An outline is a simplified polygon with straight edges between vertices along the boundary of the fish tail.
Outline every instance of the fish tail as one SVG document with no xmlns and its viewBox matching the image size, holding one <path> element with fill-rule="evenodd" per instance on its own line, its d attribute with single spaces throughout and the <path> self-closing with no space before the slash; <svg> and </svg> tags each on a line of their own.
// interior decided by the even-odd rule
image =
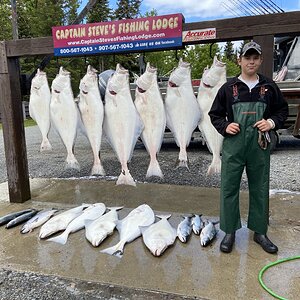
<svg viewBox="0 0 300 300">
<path fill-rule="evenodd" d="M 74 169 L 80 171 L 80 167 L 78 162 L 76 158 L 74 156 L 72 157 L 68 155 L 66 161 L 65 169 Z"/>
<path fill-rule="evenodd" d="M 48 241 L 55 242 L 60 244 L 65 245 L 67 241 L 69 233 L 65 231 L 66 232 L 64 232 L 58 236 L 48 239 L 46 240 Z"/>
<path fill-rule="evenodd" d="M 126 171 L 122 171 L 118 178 L 117 182 L 115 183 L 118 185 L 124 184 L 125 185 L 129 185 L 136 186 L 136 183 L 135 183 L 133 178 L 127 169 Z"/>
<path fill-rule="evenodd" d="M 211 175 L 216 173 L 220 173 L 221 171 L 221 162 L 220 157 L 213 157 L 212 163 L 210 165 L 207 172 L 207 175 Z"/>
<path fill-rule="evenodd" d="M 98 175 L 105 176 L 106 174 L 104 169 L 102 165 L 96 164 L 98 165 L 93 165 L 91 172 L 91 175 Z"/>
<path fill-rule="evenodd" d="M 161 170 L 160 166 L 157 160 L 158 159 L 152 159 L 151 161 L 150 159 L 150 163 L 147 171 L 146 177 L 148 178 L 152 176 L 156 176 L 162 178 L 163 178 L 163 174 Z"/>
<path fill-rule="evenodd" d="M 125 243 L 121 241 L 114 246 L 101 250 L 100 252 L 103 253 L 119 257 L 120 258 L 122 258 L 124 251 L 124 247 Z"/>
<path fill-rule="evenodd" d="M 40 146 L 40 152 L 49 151 L 53 150 L 52 149 L 52 147 L 48 139 L 49 138 L 44 138 Z"/>
</svg>

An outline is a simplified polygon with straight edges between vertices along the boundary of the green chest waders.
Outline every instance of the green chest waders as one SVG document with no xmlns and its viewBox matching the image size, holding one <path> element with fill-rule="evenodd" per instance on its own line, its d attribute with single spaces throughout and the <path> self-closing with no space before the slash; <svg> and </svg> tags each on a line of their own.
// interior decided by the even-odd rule
<svg viewBox="0 0 300 300">
<path fill-rule="evenodd" d="M 249 193 L 249 208 L 247 225 L 249 229 L 261 234 L 266 234 L 269 218 L 269 181 L 270 159 L 270 146 L 264 151 L 258 144 L 258 129 L 253 127 L 256 122 L 262 119 L 266 106 L 263 101 L 251 102 L 240 102 L 237 94 L 233 105 L 234 121 L 240 125 L 240 132 L 235 135 L 225 137 L 222 150 L 221 187 L 220 222 L 220 228 L 226 233 L 232 233 L 241 227 L 241 221 L 239 205 L 239 194 L 241 178 L 244 168 L 246 169 L 246 174 L 248 179 Z M 265 100 L 261 95 L 261 100 Z"/>
</svg>

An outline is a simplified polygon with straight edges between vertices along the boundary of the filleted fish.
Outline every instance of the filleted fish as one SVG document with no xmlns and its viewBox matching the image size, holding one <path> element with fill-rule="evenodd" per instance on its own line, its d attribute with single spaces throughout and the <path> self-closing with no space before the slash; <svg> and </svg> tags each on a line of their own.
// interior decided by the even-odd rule
<svg viewBox="0 0 300 300">
<path fill-rule="evenodd" d="M 86 238 L 94 247 L 98 247 L 103 241 L 106 237 L 112 234 L 116 226 L 118 219 L 118 212 L 116 212 L 124 207 L 111 207 L 107 209 L 111 210 L 110 211 L 93 221 L 89 220 L 85 220 L 85 234 Z"/>
<path fill-rule="evenodd" d="M 23 214 L 27 213 L 32 211 L 34 209 L 26 209 L 24 210 L 19 211 L 11 213 L 10 213 L 1 217 L 0 218 L 0 226 L 7 224 L 8 222 Z"/>
<path fill-rule="evenodd" d="M 171 131 L 180 150 L 178 160 L 176 164 L 177 167 L 184 167 L 188 168 L 188 158 L 186 149 L 190 142 L 193 132 L 198 125 L 201 118 L 201 112 L 193 90 L 191 78 L 191 68 L 189 62 L 184 62 L 180 59 L 178 66 L 171 74 L 168 83 L 167 92 L 165 100 L 165 104 L 167 121 L 167 126 Z"/>
<path fill-rule="evenodd" d="M 51 218 L 45 223 L 42 226 L 39 233 L 39 238 L 42 239 L 46 238 L 51 235 L 59 231 L 65 230 L 68 225 L 71 221 L 77 217 L 82 213 L 84 209 L 90 206 L 90 204 L 81 204 L 83 205 L 68 210 L 56 215 Z"/>
<path fill-rule="evenodd" d="M 123 220 L 118 221 L 117 226 L 118 231 L 120 236 L 120 240 L 117 244 L 113 246 L 100 251 L 100 252 L 108 254 L 117 256 L 118 257 L 122 257 L 124 252 L 124 248 L 125 244 L 130 242 L 141 236 L 141 231 L 140 227 L 144 226 L 148 226 L 154 223 L 155 219 L 154 213 L 150 206 L 146 204 L 142 204 L 136 208 L 131 211 Z"/>
<path fill-rule="evenodd" d="M 36 74 L 32 80 L 31 85 L 29 105 L 29 113 L 32 119 L 36 121 L 42 136 L 42 141 L 40 147 L 40 152 L 45 151 L 53 149 L 52 148 L 48 138 L 48 134 L 50 129 L 50 104 L 51 94 L 50 89 L 47 78 L 46 72 L 41 71 L 38 69 Z"/>
<path fill-rule="evenodd" d="M 21 228 L 20 232 L 23 234 L 31 232 L 36 228 L 42 225 L 50 219 L 57 211 L 56 209 L 51 209 L 49 210 L 44 210 L 39 212 L 25 223 Z"/>
<path fill-rule="evenodd" d="M 216 227 L 214 226 L 219 222 L 216 222 L 208 221 L 202 230 L 200 234 L 200 242 L 201 246 L 205 246 L 204 247 L 211 243 L 212 240 L 216 237 L 217 231 Z"/>
<path fill-rule="evenodd" d="M 6 224 L 6 228 L 8 229 L 14 227 L 27 221 L 33 217 L 33 216 L 37 214 L 38 211 L 34 209 L 31 210 L 31 211 L 20 215 L 10 221 Z"/>
<path fill-rule="evenodd" d="M 143 238 L 143 242 L 154 256 L 161 256 L 163 253 L 169 246 L 174 244 L 177 235 L 176 230 L 173 226 L 169 223 L 168 218 L 170 218 L 171 214 L 169 215 L 157 215 L 161 220 L 147 227 L 141 227 L 141 230 Z"/>
<path fill-rule="evenodd" d="M 98 82 L 97 71 L 89 65 L 86 72 L 85 76 L 81 79 L 79 87 L 80 91 L 78 106 L 80 113 L 81 119 L 83 124 L 93 152 L 94 159 L 94 163 L 91 171 L 91 175 L 106 175 L 100 159 L 99 154 L 101 145 L 102 131 L 103 120 L 104 116 L 104 112 L 103 105 L 99 89 Z"/>
<path fill-rule="evenodd" d="M 163 176 L 157 157 L 159 151 L 162 143 L 166 125 L 166 118 L 164 105 L 157 81 L 157 68 L 151 67 L 148 62 L 147 64 L 145 72 L 136 80 L 135 105 L 144 125 L 144 128 L 141 134 L 141 138 L 150 156 L 150 163 L 145 177 L 157 176 L 162 178 Z"/>
<path fill-rule="evenodd" d="M 184 219 L 178 224 L 177 231 L 177 235 L 179 239 L 182 243 L 186 243 L 188 239 L 191 234 L 192 230 L 192 216 L 183 216 Z"/>
<path fill-rule="evenodd" d="M 192 228 L 193 232 L 197 235 L 199 235 L 201 231 L 204 226 L 203 222 L 201 218 L 202 215 L 196 214 L 194 214 L 194 215 L 191 222 L 192 224 Z"/>
<path fill-rule="evenodd" d="M 129 86 L 129 75 L 128 70 L 124 69 L 118 64 L 116 68 L 116 71 L 108 81 L 106 91 L 104 111 L 105 113 L 103 127 L 106 136 L 109 142 L 116 154 L 121 165 L 121 173 L 118 178 L 116 184 L 136 185 L 129 171 L 127 163 L 130 161 L 136 142 L 143 129 L 143 125 L 132 99 Z"/>
<path fill-rule="evenodd" d="M 212 104 L 219 89 L 226 81 L 226 64 L 218 60 L 216 56 L 215 56 L 211 67 L 204 70 L 198 91 L 197 101 L 198 101 L 201 111 L 202 109 L 203 117 L 199 124 L 199 128 L 213 157 L 212 161 L 208 169 L 207 174 L 210 175 L 216 173 L 220 173 L 221 167 L 221 161 L 220 157 L 223 141 L 223 136 L 217 132 L 215 128 L 212 124 L 208 112 L 210 111 Z"/>
<path fill-rule="evenodd" d="M 55 237 L 49 239 L 46 241 L 50 241 L 55 242 L 61 244 L 66 244 L 69 234 L 80 230 L 84 228 L 86 219 L 87 220 L 94 220 L 102 216 L 106 209 L 106 208 L 105 204 L 101 203 L 95 203 L 90 206 L 84 210 L 81 214 L 70 222 L 67 226 L 63 233 Z"/>
<path fill-rule="evenodd" d="M 73 149 L 77 132 L 77 128 L 79 123 L 79 112 L 76 104 L 74 100 L 73 92 L 71 87 L 71 83 L 70 72 L 67 71 L 60 67 L 59 73 L 53 81 L 51 88 L 51 94 L 50 111 L 51 123 L 54 127 L 58 133 L 62 140 L 67 150 L 66 167 L 68 169 L 70 168 L 78 170 L 80 169 L 79 164 L 77 160 L 74 155 Z"/>
</svg>

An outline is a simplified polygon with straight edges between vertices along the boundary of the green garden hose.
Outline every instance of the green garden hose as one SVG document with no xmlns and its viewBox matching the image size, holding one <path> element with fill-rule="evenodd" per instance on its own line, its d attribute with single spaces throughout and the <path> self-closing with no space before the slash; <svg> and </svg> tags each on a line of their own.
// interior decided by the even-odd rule
<svg viewBox="0 0 300 300">
<path fill-rule="evenodd" d="M 297 259 L 300 259 L 300 256 L 293 256 L 295 257 L 291 257 L 278 260 L 269 264 L 265 266 L 260 270 L 258 278 L 259 282 L 264 289 L 270 294 L 274 297 L 281 300 L 289 300 L 285 298 L 280 296 L 275 293 L 265 285 L 262 279 L 264 272 L 271 267 L 272 267 L 276 265 L 281 263 L 286 262 Z"/>
</svg>

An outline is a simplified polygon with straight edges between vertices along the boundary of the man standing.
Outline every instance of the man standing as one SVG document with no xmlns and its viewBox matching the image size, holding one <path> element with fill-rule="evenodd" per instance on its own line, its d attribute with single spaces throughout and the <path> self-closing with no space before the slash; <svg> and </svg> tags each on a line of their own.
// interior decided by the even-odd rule
<svg viewBox="0 0 300 300">
<path fill-rule="evenodd" d="M 245 167 L 247 176 L 249 189 L 249 209 L 247 227 L 254 232 L 254 239 L 266 252 L 275 253 L 279 250 L 268 238 L 266 234 L 269 221 L 269 185 L 270 161 L 269 130 L 282 127 L 288 115 L 288 106 L 276 84 L 271 80 L 257 72 L 262 62 L 262 53 L 260 45 L 254 42 L 245 43 L 238 61 L 241 68 L 241 74 L 227 82 L 220 88 L 209 113 L 212 123 L 219 133 L 224 136 L 222 152 L 221 184 L 220 227 L 226 234 L 220 245 L 220 251 L 227 253 L 231 252 L 235 239 L 235 233 L 241 226 L 241 222 L 239 206 L 239 193 L 242 174 Z"/>
</svg>

